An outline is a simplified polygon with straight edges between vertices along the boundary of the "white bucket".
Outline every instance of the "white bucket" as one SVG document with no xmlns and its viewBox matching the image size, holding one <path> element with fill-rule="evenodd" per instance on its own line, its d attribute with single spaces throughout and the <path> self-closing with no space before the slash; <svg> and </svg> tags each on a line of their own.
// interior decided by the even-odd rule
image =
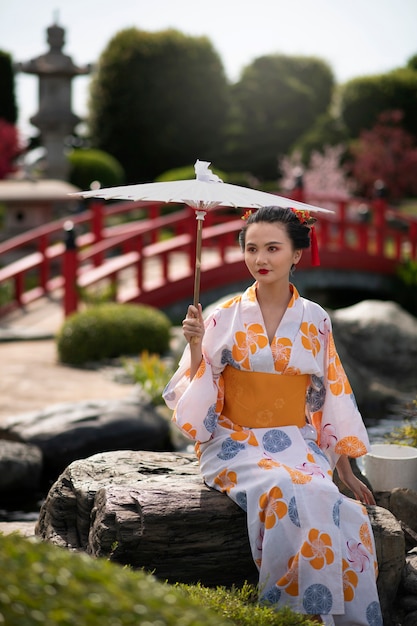
<svg viewBox="0 0 417 626">
<path fill-rule="evenodd" d="M 407 488 L 417 491 L 417 448 L 409 446 L 393 444 L 372 444 L 370 452 L 363 457 L 364 474 L 375 491 L 388 491 L 395 488 Z"/>
</svg>

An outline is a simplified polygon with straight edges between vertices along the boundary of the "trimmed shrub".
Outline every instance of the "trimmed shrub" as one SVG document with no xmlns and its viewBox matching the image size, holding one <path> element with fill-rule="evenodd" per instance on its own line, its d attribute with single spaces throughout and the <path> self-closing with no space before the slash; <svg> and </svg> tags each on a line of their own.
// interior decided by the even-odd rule
<svg viewBox="0 0 417 626">
<path fill-rule="evenodd" d="M 175 626 L 224 626 L 231 623 L 202 606 L 200 602 L 191 599 L 179 590 L 158 581 L 149 574 L 124 568 L 105 560 L 96 560 L 84 554 L 78 554 L 47 544 L 25 539 L 16 534 L 6 536 L 0 535 L 0 623 L 5 625 L 38 626 L 137 626 L 141 624 Z"/>
<path fill-rule="evenodd" d="M 120 163 L 111 155 L 103 151 L 95 149 L 75 149 L 68 156 L 70 164 L 69 182 L 81 189 L 88 190 L 93 182 L 98 181 L 102 188 L 115 186 L 124 184 L 125 178 L 124 171 Z"/>
<path fill-rule="evenodd" d="M 146 350 L 151 353 L 161 354 L 167 351 L 169 347 L 171 323 L 168 317 L 159 310 L 147 305 L 104 303 L 73 314 L 66 319 L 57 336 L 57 348 L 60 361 L 71 365 L 81 365 L 94 361 L 99 361 L 127 355 L 135 355 Z"/>
</svg>

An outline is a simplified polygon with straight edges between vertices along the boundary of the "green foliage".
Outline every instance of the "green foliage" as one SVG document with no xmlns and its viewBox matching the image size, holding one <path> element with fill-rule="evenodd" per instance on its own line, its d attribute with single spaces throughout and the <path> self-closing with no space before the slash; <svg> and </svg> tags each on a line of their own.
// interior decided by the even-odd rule
<svg viewBox="0 0 417 626">
<path fill-rule="evenodd" d="M 381 75 L 360 77 L 347 82 L 341 90 L 340 99 L 340 114 L 352 138 L 358 137 L 362 130 L 369 129 L 375 125 L 380 114 L 392 110 L 401 110 L 403 114 L 403 128 L 413 135 L 417 137 L 417 117 L 415 113 L 417 106 L 417 72 L 410 68 L 404 68 Z"/>
<path fill-rule="evenodd" d="M 111 282 L 103 286 L 101 283 L 92 286 L 88 288 L 79 288 L 79 296 L 82 302 L 89 306 L 102 304 L 115 301 L 117 288 L 115 284 Z"/>
<path fill-rule="evenodd" d="M 307 165 L 313 152 L 318 152 L 323 153 L 328 146 L 337 146 L 346 143 L 349 137 L 346 129 L 343 125 L 340 119 L 327 112 L 318 117 L 314 123 L 294 144 L 294 151 L 300 152 L 303 163 Z"/>
<path fill-rule="evenodd" d="M 405 309 L 415 316 L 416 316 L 417 306 L 417 261 L 409 259 L 401 263 L 397 268 L 397 275 L 399 283 L 397 291 L 397 300 L 401 305 Z"/>
<path fill-rule="evenodd" d="M 140 384 L 154 405 L 163 405 L 164 401 L 162 397 L 162 393 L 165 387 L 173 375 L 173 370 L 167 362 L 162 360 L 159 355 L 151 354 L 147 351 L 143 351 L 140 355 L 139 360 L 127 359 L 123 359 L 123 365 L 127 373 L 135 382 Z"/>
<path fill-rule="evenodd" d="M 167 170 L 194 162 L 199 157 L 216 161 L 215 157 L 222 145 L 223 132 L 228 110 L 228 86 L 220 59 L 207 38 L 185 36 L 174 29 L 152 34 L 131 27 L 116 34 L 102 54 L 98 66 L 98 71 L 91 87 L 90 114 L 90 127 L 94 145 L 114 155 L 124 167 L 128 182 L 150 181 Z"/>
<path fill-rule="evenodd" d="M 314 623 L 307 616 L 293 613 L 290 609 L 283 608 L 277 611 L 266 605 L 259 605 L 257 601 L 258 594 L 256 586 L 246 584 L 241 588 L 227 589 L 223 587 L 207 588 L 200 585 L 193 586 L 177 585 L 177 587 L 185 591 L 187 595 L 204 606 L 212 609 L 225 618 L 240 626 L 307 626 Z"/>
<path fill-rule="evenodd" d="M 295 614 L 287 609 L 275 611 L 266 606 L 259 606 L 256 601 L 256 588 L 246 584 L 240 589 L 210 589 L 200 586 L 168 585 L 141 571 L 133 571 L 103 559 L 93 559 L 85 554 L 71 552 L 49 544 L 23 538 L 17 534 L 0 535 L 0 624 L 26 626 L 146 626 L 260 626 L 313 626 L 313 622 L 306 616 Z"/>
<path fill-rule="evenodd" d="M 417 447 L 417 397 L 412 402 L 404 408 L 404 422 L 402 425 L 386 435 L 386 439 L 391 443 L 406 445 Z"/>
<path fill-rule="evenodd" d="M 14 74 L 12 64 L 12 59 L 9 53 L 0 50 L 0 117 L 10 124 L 15 125 L 17 121 L 18 115 L 15 94 Z"/>
<path fill-rule="evenodd" d="M 4 305 L 9 303 L 12 302 L 13 298 L 14 288 L 13 290 L 13 285 L 11 281 L 7 281 L 0 284 L 0 306 L 4 306 Z"/>
<path fill-rule="evenodd" d="M 26 540 L 16 534 L 7 536 L 0 535 L 0 623 L 9 626 L 137 626 L 146 624 L 150 626 L 224 626 L 232 624 L 187 596 L 179 590 L 158 581 L 151 576 L 142 572 L 135 572 L 104 560 L 96 560 L 84 554 L 76 554 L 49 544 Z"/>
<path fill-rule="evenodd" d="M 75 313 L 68 317 L 59 331 L 57 338 L 57 346 L 59 358 L 61 362 L 73 365 L 82 365 L 86 363 L 135 354 L 147 350 L 152 353 L 163 354 L 169 347 L 171 322 L 164 313 L 150 306 L 129 304 L 108 303 L 90 307 L 83 311 Z"/>
<path fill-rule="evenodd" d="M 334 82 L 332 73 L 327 63 L 312 57 L 294 57 L 283 55 L 272 55 L 258 58 L 244 70 L 241 79 L 233 88 L 235 139 L 231 150 L 234 170 L 248 171 L 264 180 L 272 180 L 278 177 L 278 158 L 289 152 L 295 141 L 313 125 L 317 118 L 328 110 L 332 97 Z"/>
<path fill-rule="evenodd" d="M 417 71 L 417 54 L 414 54 L 408 61 L 406 67 L 414 71 Z"/>
<path fill-rule="evenodd" d="M 78 149 L 72 151 L 68 156 L 70 163 L 69 182 L 83 190 L 89 189 L 92 182 L 98 181 L 101 187 L 107 187 L 121 185 L 124 183 L 125 178 L 123 169 L 119 162 L 112 156 L 100 150 L 90 149 Z"/>
</svg>

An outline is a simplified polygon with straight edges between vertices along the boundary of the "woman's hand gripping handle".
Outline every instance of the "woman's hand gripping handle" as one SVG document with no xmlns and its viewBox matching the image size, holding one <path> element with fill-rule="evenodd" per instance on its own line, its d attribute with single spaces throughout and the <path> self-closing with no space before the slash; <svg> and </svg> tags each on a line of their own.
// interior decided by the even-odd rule
<svg viewBox="0 0 417 626">
<path fill-rule="evenodd" d="M 202 342 L 205 330 L 201 304 L 197 304 L 199 306 L 189 305 L 186 316 L 182 323 L 183 333 L 185 338 L 190 346 L 191 358 L 190 379 L 192 379 L 197 371 L 202 359 Z"/>
</svg>

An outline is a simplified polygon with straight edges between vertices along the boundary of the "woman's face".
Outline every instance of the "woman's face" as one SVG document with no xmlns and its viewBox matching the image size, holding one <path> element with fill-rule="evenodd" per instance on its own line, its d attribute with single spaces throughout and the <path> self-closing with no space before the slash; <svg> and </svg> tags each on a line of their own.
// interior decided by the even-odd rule
<svg viewBox="0 0 417 626">
<path fill-rule="evenodd" d="M 278 222 L 273 223 L 265 222 L 258 222 L 249 225 L 246 232 L 244 252 L 244 259 L 250 273 L 260 284 L 264 283 L 268 284 L 285 279 L 288 280 L 290 270 L 293 264 L 297 264 L 301 257 L 301 250 L 294 250 L 292 242 L 287 233 L 285 226 Z"/>
</svg>

